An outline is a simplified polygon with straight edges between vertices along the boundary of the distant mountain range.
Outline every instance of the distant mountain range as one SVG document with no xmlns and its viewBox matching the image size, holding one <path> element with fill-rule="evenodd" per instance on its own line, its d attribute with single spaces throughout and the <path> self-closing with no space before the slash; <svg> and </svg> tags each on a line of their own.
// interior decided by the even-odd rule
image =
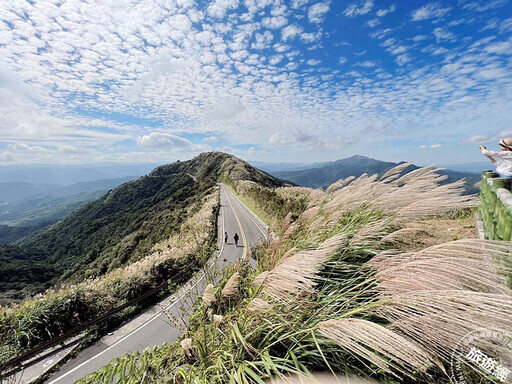
<svg viewBox="0 0 512 384">
<path fill-rule="evenodd" d="M 124 176 L 126 177 L 103 179 L 86 182 L 80 182 L 69 185 L 61 185 L 45 183 L 19 182 L 0 182 L 0 204 L 10 203 L 22 201 L 30 199 L 35 199 L 47 197 L 62 197 L 94 192 L 101 190 L 106 191 L 116 187 L 125 182 L 139 177 L 139 175 Z"/>
<path fill-rule="evenodd" d="M 82 182 L 88 182 L 100 180 L 120 178 L 133 176 L 138 177 L 149 173 L 162 163 L 133 164 L 121 165 L 117 164 L 101 163 L 100 164 L 88 165 L 20 165 L 0 166 L 0 183 L 19 182 L 26 182 L 34 184 L 46 184 L 69 185 Z"/>
<path fill-rule="evenodd" d="M 257 163 L 261 169 L 278 178 L 284 180 L 303 186 L 315 188 L 326 188 L 333 183 L 343 178 L 350 176 L 359 176 L 365 173 L 369 175 L 376 174 L 382 175 L 390 169 L 401 163 L 387 162 L 378 160 L 364 156 L 356 155 L 351 157 L 331 162 L 311 164 L 308 168 L 301 164 L 297 166 L 293 164 L 286 164 L 283 168 L 279 168 L 283 164 Z M 439 173 L 449 176 L 445 182 L 451 182 L 462 179 L 466 179 L 466 188 L 469 193 L 477 193 L 479 189 L 475 184 L 479 182 L 481 177 L 479 172 L 466 172 L 451 170 L 444 170 Z M 417 166 L 411 166 L 415 168 L 420 168 Z"/>
<path fill-rule="evenodd" d="M 482 171 L 494 169 L 494 167 L 490 161 L 480 162 L 460 164 L 440 164 L 439 167 L 445 168 L 450 170 L 457 171 L 476 173 L 481 174 Z"/>
<path fill-rule="evenodd" d="M 0 244 L 11 242 L 50 225 L 67 215 L 83 204 L 97 199 L 109 190 L 135 178 L 136 177 L 124 177 L 114 179 L 100 180 L 89 182 L 81 182 L 66 186 L 51 184 L 37 184 L 25 182 L 18 182 L 0 183 Z"/>
</svg>

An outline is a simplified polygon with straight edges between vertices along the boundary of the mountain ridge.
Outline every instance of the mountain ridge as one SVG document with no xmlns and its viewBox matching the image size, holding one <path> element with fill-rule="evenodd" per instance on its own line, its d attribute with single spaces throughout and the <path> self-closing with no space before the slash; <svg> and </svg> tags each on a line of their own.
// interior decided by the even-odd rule
<svg viewBox="0 0 512 384">
<path fill-rule="evenodd" d="M 49 284 L 80 281 L 85 278 L 100 276 L 114 269 L 138 260 L 146 255 L 154 244 L 166 238 L 178 228 L 191 213 L 189 207 L 200 204 L 204 196 L 210 193 L 218 182 L 232 183 L 237 180 L 244 179 L 254 181 L 264 186 L 275 187 L 284 185 L 281 181 L 253 167 L 246 162 L 231 155 L 219 152 L 210 152 L 201 154 L 190 160 L 157 167 L 149 174 L 123 184 L 112 190 L 93 202 L 86 204 L 48 228 L 31 234 L 9 245 L 11 254 L 16 255 L 10 264 L 5 251 L 0 262 L 0 291 L 8 290 L 10 286 L 20 289 L 19 281 L 27 281 L 23 277 L 30 266 L 31 254 L 37 255 L 37 267 L 49 267 L 50 271 L 45 271 L 45 277 L 51 274 L 52 278 L 40 283 L 39 290 Z M 27 282 L 26 287 L 31 285 Z"/>
</svg>

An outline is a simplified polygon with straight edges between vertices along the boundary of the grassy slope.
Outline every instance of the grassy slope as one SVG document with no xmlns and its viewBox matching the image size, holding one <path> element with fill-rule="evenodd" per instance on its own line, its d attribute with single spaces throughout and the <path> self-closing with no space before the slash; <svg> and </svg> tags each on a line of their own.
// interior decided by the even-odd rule
<svg viewBox="0 0 512 384">
<path fill-rule="evenodd" d="M 279 181 L 253 169 L 246 163 L 224 153 L 205 153 L 188 162 L 179 162 L 157 168 L 148 176 L 119 187 L 96 202 L 87 205 L 47 231 L 38 233 L 17 246 L 10 245 L 0 248 L 1 273 L 12 278 L 1 281 L 19 290 L 38 282 L 42 288 L 55 276 L 53 266 L 60 265 L 63 269 L 72 264 L 85 267 L 76 271 L 62 288 L 49 291 L 35 299 L 28 299 L 20 306 L 13 305 L 7 310 L 0 308 L 0 362 L 32 346 L 56 335 L 132 298 L 164 281 L 177 270 L 186 269 L 194 259 L 202 260 L 210 251 L 216 237 L 215 227 L 218 199 L 217 180 L 235 183 L 238 177 L 252 177 L 267 185 L 282 185 Z M 81 249 L 90 245 L 94 247 L 91 251 L 102 255 L 100 259 L 93 258 L 89 264 L 82 256 Z M 77 284 L 69 284 L 81 276 L 98 274 L 97 266 L 104 266 L 106 274 Z M 125 268 L 118 256 L 125 258 L 127 262 Z M 78 260 L 66 260 L 76 255 Z M 54 252 L 48 257 L 48 250 Z"/>
<path fill-rule="evenodd" d="M 444 207 L 449 213 L 425 218 L 425 206 L 439 213 L 439 200 L 430 196 L 445 191 L 414 187 L 418 196 L 411 200 L 405 194 L 408 187 L 402 187 L 404 195 L 397 200 L 393 194 L 386 196 L 386 205 L 372 206 L 372 196 L 361 199 L 357 192 L 331 195 L 296 189 L 286 189 L 273 191 L 279 198 L 276 203 L 294 195 L 298 202 L 308 194 L 308 209 L 300 214 L 298 219 L 276 219 L 283 235 L 252 252 L 258 263 L 256 272 L 244 263 L 226 270 L 223 281 L 215 288 L 215 302 L 206 308 L 199 299 L 191 320 L 191 324 L 181 343 L 146 350 L 142 355 L 126 355 L 84 379 L 81 383 L 111 382 L 112 377 L 123 375 L 125 383 L 139 382 L 143 378 L 157 382 L 182 383 L 219 383 L 234 382 L 261 383 L 264 377 L 285 373 L 332 369 L 336 371 L 374 377 L 381 382 L 448 382 L 448 376 L 435 366 L 439 360 L 446 370 L 449 358 L 444 351 L 452 348 L 458 337 L 476 324 L 497 325 L 504 312 L 511 313 L 512 303 L 488 307 L 488 312 L 480 313 L 472 300 L 478 300 L 485 284 L 495 284 L 478 273 L 476 285 L 469 282 L 465 273 L 445 268 L 444 262 L 462 261 L 462 268 L 472 271 L 470 262 L 481 250 L 481 255 L 509 254 L 512 250 L 508 245 L 492 245 L 469 238 L 466 249 L 450 241 L 473 237 L 472 209 L 456 210 L 467 205 L 462 199 L 446 197 L 451 203 Z M 400 252 L 414 252 L 437 244 L 444 244 L 445 253 L 438 249 L 424 260 L 426 267 L 433 268 L 442 260 L 439 276 L 431 275 L 432 287 L 425 288 L 429 294 L 403 318 L 390 306 L 378 296 L 381 282 L 375 279 L 375 273 L 366 263 L 385 250 L 396 249 Z M 464 285 L 458 290 L 459 304 L 455 307 L 443 301 L 441 291 L 460 281 Z M 222 293 L 231 275 L 231 281 L 236 270 L 239 277 L 238 291 L 228 298 Z M 356 340 L 362 340 L 367 354 L 364 359 L 345 334 L 354 328 Z M 255 283 L 261 272 L 273 270 L 273 279 L 264 284 L 264 293 Z M 416 292 L 399 287 L 400 294 L 411 295 L 403 302 L 397 297 L 395 306 L 407 308 L 408 300 L 414 300 Z M 425 327 L 429 335 L 420 339 L 403 328 L 409 323 L 414 331 Z M 436 306 L 419 317 L 429 297 L 436 298 Z M 328 254 L 327 262 L 304 264 L 310 257 L 321 258 Z M 432 327 L 431 311 L 436 311 L 442 322 Z M 360 184 L 359 192 L 382 189 Z M 394 261 L 392 255 L 377 257 L 381 262 Z M 421 209 L 414 213 L 415 203 L 419 198 L 423 203 Z M 261 207 L 268 203 L 268 195 L 262 195 Z M 412 277 L 398 275 L 398 284 Z M 271 290 L 275 281 L 288 282 Z M 395 348 L 400 348 L 405 354 L 397 358 Z M 399 273 L 407 272 L 407 268 L 398 268 Z M 457 255 L 451 249 L 459 246 Z M 436 361 L 430 360 L 429 355 L 436 356 Z M 391 317 L 386 316 L 387 311 L 394 313 Z M 395 326 L 403 331 L 395 333 Z M 399 344 L 391 347 L 397 339 Z"/>
</svg>

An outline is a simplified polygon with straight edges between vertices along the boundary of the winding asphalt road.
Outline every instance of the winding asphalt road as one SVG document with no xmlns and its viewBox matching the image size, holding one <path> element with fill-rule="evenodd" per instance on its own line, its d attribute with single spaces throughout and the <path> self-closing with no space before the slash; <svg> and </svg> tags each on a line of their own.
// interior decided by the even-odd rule
<svg viewBox="0 0 512 384">
<path fill-rule="evenodd" d="M 90 373 L 98 370 L 115 358 L 137 351 L 142 351 L 146 348 L 176 341 L 181 334 L 179 329 L 169 319 L 160 306 L 154 306 L 143 313 L 111 334 L 104 337 L 97 343 L 80 352 L 77 357 L 69 361 L 52 377 L 46 382 L 50 384 L 64 384 L 73 383 Z M 209 262 L 209 270 L 218 270 L 240 258 L 245 257 L 248 247 L 254 246 L 259 238 L 267 239 L 268 228 L 242 203 L 234 196 L 226 186 L 220 185 L 221 208 L 218 220 L 219 226 L 219 242 L 220 250 Z M 208 277 L 202 274 L 189 282 L 179 291 L 160 303 L 177 321 L 184 329 L 188 316 L 188 311 L 197 296 L 202 294 L 207 283 L 211 282 L 212 276 L 207 272 Z M 236 231 L 240 238 L 238 248 L 234 245 L 233 236 Z M 224 232 L 228 232 L 229 237 L 228 244 L 223 244 Z M 45 361 L 37 363 L 43 365 Z"/>
</svg>

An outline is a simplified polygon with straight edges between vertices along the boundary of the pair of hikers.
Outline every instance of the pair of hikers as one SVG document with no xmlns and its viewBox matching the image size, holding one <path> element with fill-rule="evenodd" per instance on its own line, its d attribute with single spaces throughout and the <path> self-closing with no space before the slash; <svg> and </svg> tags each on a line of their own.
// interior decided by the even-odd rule
<svg viewBox="0 0 512 384">
<path fill-rule="evenodd" d="M 512 138 L 506 138 L 499 141 L 500 151 L 493 151 L 487 150 L 484 145 L 480 145 L 480 149 L 483 155 L 485 155 L 496 167 L 496 171 L 501 178 L 505 178 L 512 179 Z"/>
<path fill-rule="evenodd" d="M 238 243 L 239 237 L 237 233 L 235 233 L 233 237 L 235 244 L 236 247 L 238 247 Z M 225 244 L 227 244 L 228 238 L 228 234 L 229 233 L 225 232 L 224 237 Z"/>
</svg>

